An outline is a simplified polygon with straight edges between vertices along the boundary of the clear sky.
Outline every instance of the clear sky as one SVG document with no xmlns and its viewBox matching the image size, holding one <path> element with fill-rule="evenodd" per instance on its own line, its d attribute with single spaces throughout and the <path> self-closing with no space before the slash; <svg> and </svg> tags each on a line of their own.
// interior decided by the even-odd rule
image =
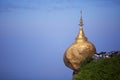
<svg viewBox="0 0 120 80">
<path fill-rule="evenodd" d="M 108 51 L 106 52 L 120 50 L 120 1 L 118 0 L 0 0 L 0 80 L 72 80 L 72 70 L 71 70 L 64 65 L 63 60 L 63 55 L 66 49 L 74 42 L 79 30 L 80 11 L 81 9 L 83 13 L 84 31 L 89 41 L 91 41 L 96 47 L 98 53 L 102 51 Z"/>
</svg>

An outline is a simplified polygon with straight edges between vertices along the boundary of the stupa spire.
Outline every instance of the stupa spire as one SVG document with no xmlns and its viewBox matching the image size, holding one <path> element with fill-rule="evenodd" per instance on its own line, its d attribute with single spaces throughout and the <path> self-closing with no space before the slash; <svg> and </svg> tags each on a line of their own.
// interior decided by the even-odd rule
<svg viewBox="0 0 120 80">
<path fill-rule="evenodd" d="M 80 24 L 79 24 L 82 28 L 83 24 L 82 15 L 82 11 L 79 12 L 81 13 Z"/>
<path fill-rule="evenodd" d="M 87 37 L 86 39 L 83 29 L 83 23 L 82 14 L 82 10 L 81 13 L 80 23 L 79 26 L 80 24 L 80 29 L 77 37 L 76 38 L 76 42 L 87 41 Z"/>
</svg>

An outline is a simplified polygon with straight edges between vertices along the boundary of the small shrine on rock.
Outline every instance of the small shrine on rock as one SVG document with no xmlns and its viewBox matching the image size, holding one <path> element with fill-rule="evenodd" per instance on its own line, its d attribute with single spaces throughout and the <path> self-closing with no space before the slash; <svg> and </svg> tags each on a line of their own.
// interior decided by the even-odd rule
<svg viewBox="0 0 120 80">
<path fill-rule="evenodd" d="M 89 41 L 88 40 L 84 33 L 83 28 L 83 23 L 82 14 L 82 10 L 81 13 L 80 23 L 79 26 L 80 24 L 80 29 L 78 34 L 76 38 L 74 43 L 70 46 L 68 48 L 65 52 L 64 55 L 64 62 L 67 67 L 73 70 L 74 73 L 78 72 L 77 71 L 80 67 L 80 62 L 84 60 L 84 59 L 88 57 L 92 57 L 95 52 L 96 54 L 96 49 L 94 45 L 94 44 Z"/>
</svg>

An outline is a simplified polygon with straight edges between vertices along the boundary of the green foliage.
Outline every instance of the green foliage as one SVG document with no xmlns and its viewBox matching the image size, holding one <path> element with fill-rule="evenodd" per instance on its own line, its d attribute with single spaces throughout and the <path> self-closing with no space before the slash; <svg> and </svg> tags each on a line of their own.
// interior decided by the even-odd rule
<svg viewBox="0 0 120 80">
<path fill-rule="evenodd" d="M 90 60 L 90 63 L 88 59 L 86 59 L 86 61 L 82 63 L 82 69 L 81 69 L 77 72 L 79 73 L 74 76 L 75 78 L 75 80 L 120 80 L 120 56 L 118 56 L 116 57 L 109 58 L 103 59 L 102 59 L 96 62 L 92 60 Z M 87 63 L 88 60 L 88 65 Z"/>
<path fill-rule="evenodd" d="M 91 57 L 87 57 L 85 60 L 81 61 L 80 65 L 80 69 L 79 70 L 81 69 L 86 65 L 92 61 L 93 61 L 93 58 Z"/>
</svg>

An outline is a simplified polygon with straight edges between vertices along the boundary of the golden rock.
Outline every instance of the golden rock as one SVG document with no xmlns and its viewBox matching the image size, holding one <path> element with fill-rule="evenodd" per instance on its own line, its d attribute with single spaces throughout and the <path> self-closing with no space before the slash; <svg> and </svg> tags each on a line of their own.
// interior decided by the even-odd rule
<svg viewBox="0 0 120 80">
<path fill-rule="evenodd" d="M 90 42 L 89 42 L 85 36 L 83 29 L 83 23 L 82 16 L 81 14 L 80 25 L 80 30 L 77 37 L 75 41 L 65 52 L 64 57 L 64 61 L 65 65 L 75 71 L 79 69 L 80 67 L 80 62 L 86 58 L 86 57 L 91 56 L 95 53 L 96 53 L 96 49 L 94 45 Z"/>
</svg>

